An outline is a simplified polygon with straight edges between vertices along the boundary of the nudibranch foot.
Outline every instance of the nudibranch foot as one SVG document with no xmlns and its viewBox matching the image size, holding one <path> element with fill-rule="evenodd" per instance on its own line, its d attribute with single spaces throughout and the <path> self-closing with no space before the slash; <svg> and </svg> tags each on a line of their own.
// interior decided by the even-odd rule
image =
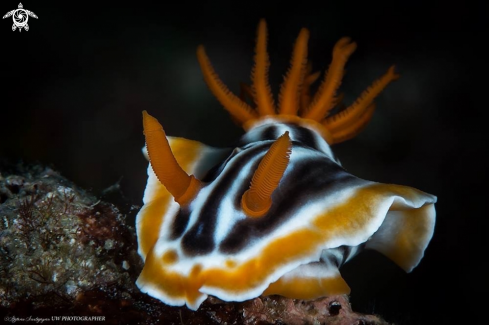
<svg viewBox="0 0 489 325">
<path fill-rule="evenodd" d="M 308 30 L 302 29 L 294 47 L 290 69 L 285 78 L 276 108 L 267 80 L 269 63 L 266 47 L 267 29 L 263 19 L 259 25 L 251 87 L 243 87 L 245 93 L 252 97 L 256 107 L 251 106 L 230 92 L 217 76 L 203 48 L 199 46 L 197 54 L 207 84 L 220 102 L 247 131 L 232 148 L 218 149 L 194 141 L 166 136 L 161 124 L 147 113 L 143 113 L 146 147 L 143 152 L 149 161 L 147 186 L 143 198 L 144 205 L 138 214 L 136 223 L 140 256 L 146 261 L 137 283 L 140 289 L 170 305 L 186 305 L 195 311 L 209 294 L 226 301 L 242 301 L 262 295 L 276 294 L 292 298 L 309 299 L 349 293 L 350 289 L 339 272 L 340 267 L 364 249 L 376 249 L 408 272 L 418 265 L 433 234 L 436 197 L 410 187 L 372 182 L 353 176 L 343 168 L 332 152 L 331 145 L 351 138 L 363 129 L 374 113 L 374 99 L 389 83 L 398 78 L 393 67 L 362 94 L 356 102 L 342 111 L 332 114 L 333 108 L 341 102 L 341 95 L 336 95 L 346 62 L 357 46 L 348 38 L 342 38 L 335 46 L 331 65 L 316 95 L 309 94 L 311 84 L 320 77 L 307 62 Z"/>
</svg>

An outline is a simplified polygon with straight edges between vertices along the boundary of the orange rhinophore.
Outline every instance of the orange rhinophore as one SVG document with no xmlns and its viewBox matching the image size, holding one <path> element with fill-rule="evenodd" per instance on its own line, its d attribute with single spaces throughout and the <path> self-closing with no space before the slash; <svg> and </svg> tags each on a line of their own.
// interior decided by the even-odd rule
<svg viewBox="0 0 489 325">
<path fill-rule="evenodd" d="M 200 186 L 200 182 L 193 177 L 188 175 L 178 164 L 174 157 L 164 131 L 160 123 L 145 111 L 143 111 L 143 123 L 147 149 L 150 162 L 158 179 L 168 190 L 179 204 L 184 205 L 190 202 L 194 197 Z"/>
<path fill-rule="evenodd" d="M 255 217 L 260 217 L 267 213 L 272 204 L 272 194 L 278 186 L 288 164 L 290 156 L 291 143 L 287 130 L 270 148 L 261 161 L 253 176 L 250 189 L 245 192 L 242 197 L 242 206 L 243 210 L 248 216 Z"/>
</svg>

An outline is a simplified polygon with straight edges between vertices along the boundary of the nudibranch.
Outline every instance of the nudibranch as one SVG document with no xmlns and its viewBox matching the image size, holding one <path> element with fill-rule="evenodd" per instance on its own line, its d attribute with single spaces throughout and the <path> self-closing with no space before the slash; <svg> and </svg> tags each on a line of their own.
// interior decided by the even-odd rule
<svg viewBox="0 0 489 325">
<path fill-rule="evenodd" d="M 338 269 L 364 248 L 377 250 L 408 272 L 418 265 L 434 232 L 436 197 L 410 187 L 372 182 L 358 178 L 344 170 L 329 146 L 348 140 L 358 134 L 371 118 L 375 108 L 373 100 L 392 81 L 399 78 L 392 66 L 351 105 L 341 110 L 340 97 L 337 93 L 347 60 L 357 47 L 349 38 L 341 38 L 334 47 L 331 64 L 314 97 L 310 93 L 311 86 L 319 77 L 319 73 L 313 73 L 307 58 L 308 29 L 302 29 L 294 45 L 290 69 L 284 78 L 276 106 L 268 81 L 269 59 L 266 47 L 267 29 L 265 21 L 261 20 L 258 26 L 254 65 L 251 75 L 251 86 L 242 86 L 243 96 L 237 96 L 230 92 L 215 72 L 202 45 L 197 48 L 197 56 L 206 83 L 216 98 L 246 132 L 231 149 L 217 149 L 192 140 L 167 136 L 158 120 L 143 111 L 143 122 L 146 145 L 143 152 L 149 161 L 147 186 L 143 197 L 144 205 L 136 217 L 139 253 L 146 263 L 136 283 L 142 291 L 170 305 L 180 306 L 185 304 L 195 311 L 209 294 L 226 301 L 242 301 L 262 295 L 275 294 L 297 299 L 313 299 L 324 296 L 350 293 Z"/>
</svg>

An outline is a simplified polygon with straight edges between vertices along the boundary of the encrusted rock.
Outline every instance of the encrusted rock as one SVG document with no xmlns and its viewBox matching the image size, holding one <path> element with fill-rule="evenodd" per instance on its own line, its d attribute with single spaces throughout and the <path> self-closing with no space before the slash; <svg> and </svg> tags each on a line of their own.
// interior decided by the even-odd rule
<svg viewBox="0 0 489 325">
<path fill-rule="evenodd" d="M 134 234 L 134 229 L 126 224 L 125 218 L 114 205 L 99 200 L 62 177 L 52 169 L 39 166 L 27 167 L 20 165 L 10 174 L 2 170 L 0 180 L 1 199 L 0 208 L 0 306 L 9 309 L 15 308 L 17 304 L 29 301 L 36 305 L 44 308 L 58 305 L 60 300 L 72 304 L 80 293 L 96 289 L 102 291 L 115 284 L 121 287 L 136 291 L 131 275 L 123 266 L 124 261 L 133 265 L 140 265 Z"/>
</svg>

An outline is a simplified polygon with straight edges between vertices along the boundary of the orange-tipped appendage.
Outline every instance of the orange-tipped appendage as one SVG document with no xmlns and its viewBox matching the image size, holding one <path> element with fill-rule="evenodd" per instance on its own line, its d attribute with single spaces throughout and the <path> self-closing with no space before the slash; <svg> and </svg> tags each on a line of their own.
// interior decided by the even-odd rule
<svg viewBox="0 0 489 325">
<path fill-rule="evenodd" d="M 291 142 L 287 130 L 281 137 L 276 140 L 262 159 L 258 167 L 253 176 L 250 188 L 242 195 L 241 205 L 244 212 L 250 217 L 260 217 L 266 215 L 272 204 L 272 194 L 278 186 L 283 175 L 287 167 L 290 158 L 291 148 Z"/>
<path fill-rule="evenodd" d="M 255 52 L 255 65 L 252 71 L 251 78 L 253 83 L 252 87 L 253 87 L 254 98 L 257 109 L 260 116 L 272 115 L 275 114 L 275 109 L 273 101 L 273 98 L 268 80 L 268 73 L 270 64 L 267 49 L 267 28 L 265 20 L 261 19 L 258 26 L 256 47 Z"/>
<path fill-rule="evenodd" d="M 335 102 L 334 98 L 335 94 L 341 83 L 344 73 L 344 67 L 349 57 L 356 50 L 356 43 L 351 41 L 349 37 L 342 37 L 335 45 L 333 50 L 332 61 L 324 80 L 323 81 L 314 97 L 310 106 L 307 110 L 307 113 L 302 117 L 306 118 L 321 121 L 334 106 Z"/>
<path fill-rule="evenodd" d="M 329 129 L 333 133 L 339 129 L 343 129 L 351 125 L 356 123 L 357 119 L 365 113 L 373 102 L 373 101 L 382 91 L 388 84 L 400 77 L 395 71 L 395 67 L 391 66 L 385 74 L 377 80 L 373 82 L 373 84 L 365 90 L 359 98 L 351 105 L 343 111 L 326 119 L 326 121 L 322 124 Z"/>
<path fill-rule="evenodd" d="M 151 165 L 158 179 L 166 188 L 170 194 L 174 197 L 175 201 L 181 205 L 185 205 L 191 202 L 200 188 L 200 182 L 193 175 L 189 176 L 179 165 L 172 152 L 170 146 L 163 128 L 156 118 L 143 111 L 143 124 L 147 150 Z"/>
<path fill-rule="evenodd" d="M 307 56 L 307 48 L 309 36 L 309 32 L 307 29 L 303 28 L 300 32 L 295 44 L 291 60 L 291 66 L 281 87 L 279 98 L 279 113 L 285 115 L 296 115 L 299 107 L 299 97 L 301 92 L 301 88 L 306 70 Z"/>
<path fill-rule="evenodd" d="M 336 114 L 330 114 L 331 110 L 340 105 L 343 95 L 336 95 L 344 74 L 344 68 L 348 59 L 356 49 L 357 45 L 347 37 L 342 38 L 334 45 L 331 64 L 316 94 L 311 98 L 311 86 L 319 77 L 319 73 L 312 73 L 312 68 L 307 62 L 309 31 L 303 27 L 294 45 L 291 61 L 291 66 L 286 75 L 280 89 L 277 112 L 273 101 L 273 97 L 268 81 L 268 75 L 270 63 L 267 51 L 267 25 L 263 18 L 258 24 L 255 54 L 255 64 L 251 75 L 252 83 L 251 88 L 242 87 L 241 99 L 230 92 L 216 74 L 202 46 L 198 46 L 197 53 L 198 59 L 203 72 L 204 78 L 210 89 L 225 109 L 229 111 L 233 120 L 247 130 L 254 126 L 263 117 L 274 115 L 278 120 L 294 123 L 298 121 L 315 126 L 318 125 L 325 140 L 330 144 L 342 142 L 354 136 L 363 129 L 372 116 L 375 107 L 372 102 L 388 84 L 399 77 L 392 66 L 384 76 L 374 82 L 352 105 Z M 246 96 L 252 97 L 256 107 L 256 111 L 247 104 Z"/>
<path fill-rule="evenodd" d="M 213 94 L 223 106 L 233 117 L 237 121 L 242 124 L 250 120 L 257 118 L 257 114 L 249 105 L 241 100 L 231 92 L 229 90 L 220 79 L 212 66 L 203 46 L 201 44 L 197 49 L 197 56 L 203 75 L 205 81 Z"/>
<path fill-rule="evenodd" d="M 352 124 L 338 130 L 332 132 L 332 144 L 340 143 L 348 140 L 354 137 L 360 133 L 366 126 L 372 117 L 375 110 L 375 103 L 372 103 L 361 116 L 352 123 Z"/>
</svg>

